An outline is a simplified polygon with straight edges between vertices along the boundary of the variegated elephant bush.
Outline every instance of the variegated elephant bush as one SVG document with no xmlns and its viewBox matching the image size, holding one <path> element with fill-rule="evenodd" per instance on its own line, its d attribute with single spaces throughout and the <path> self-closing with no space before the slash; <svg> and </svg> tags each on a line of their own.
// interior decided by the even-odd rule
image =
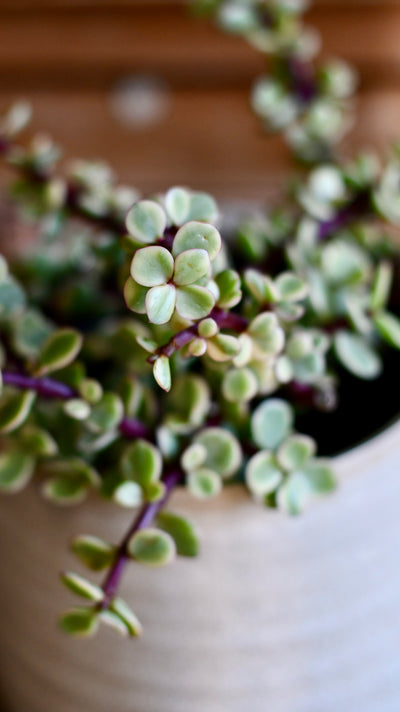
<svg viewBox="0 0 400 712">
<path fill-rule="evenodd" d="M 0 149 L 6 163 L 17 172 L 11 188 L 24 220 L 34 223 L 39 237 L 34 249 L 9 262 L 0 258 L 0 489 L 6 494 L 18 492 L 34 477 L 44 497 L 57 505 L 80 505 L 91 491 L 135 512 L 132 525 L 120 543 L 80 534 L 71 545 L 80 563 L 93 572 L 107 571 L 101 584 L 79 573 L 65 572 L 61 581 L 85 602 L 65 613 L 59 622 L 65 631 L 78 635 L 93 635 L 102 623 L 133 637 L 142 631 L 137 617 L 118 594 L 119 581 L 129 561 L 154 567 L 170 563 L 176 555 L 196 556 L 200 547 L 195 525 L 168 509 L 168 500 L 175 487 L 186 486 L 192 496 L 205 501 L 233 483 L 241 483 L 258 503 L 296 516 L 312 498 L 335 489 L 335 478 L 329 461 L 317 457 L 317 444 L 310 434 L 296 432 L 296 415 L 307 407 L 328 413 L 337 407 L 341 376 L 345 370 L 355 379 L 376 379 L 382 372 L 387 348 L 400 349 L 400 322 L 390 308 L 398 249 L 391 233 L 400 220 L 400 161 L 396 150 L 386 166 L 370 155 L 334 160 L 333 147 L 349 123 L 354 75 L 341 61 L 317 68 L 312 61 L 316 40 L 299 23 L 303 2 L 226 0 L 201 4 L 229 31 L 235 31 L 271 57 L 271 75 L 257 82 L 253 95 L 254 108 L 272 128 L 280 129 L 302 159 L 313 164 L 297 176 L 281 208 L 258 213 L 239 225 L 235 236 L 226 239 L 217 204 L 210 195 L 178 187 L 144 198 L 131 188 L 118 185 L 106 164 L 75 161 L 62 170 L 58 168 L 59 150 L 49 139 L 38 135 L 25 145 L 16 140 L 31 113 L 25 104 L 15 105 L 0 123 Z"/>
</svg>

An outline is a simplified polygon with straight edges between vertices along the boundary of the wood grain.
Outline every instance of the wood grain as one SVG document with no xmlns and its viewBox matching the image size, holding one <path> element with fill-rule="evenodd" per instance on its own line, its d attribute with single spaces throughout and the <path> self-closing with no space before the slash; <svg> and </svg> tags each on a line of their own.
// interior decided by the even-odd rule
<svg viewBox="0 0 400 712">
<path fill-rule="evenodd" d="M 192 19 L 184 8 L 173 4 L 149 5 L 98 5 L 95 13 L 89 5 L 70 5 L 36 6 L 32 4 L 22 12 L 0 5 L 0 87 L 21 87 L 25 84 L 41 86 L 79 85 L 84 86 L 105 86 L 120 74 L 129 71 L 159 71 L 170 81 L 182 86 L 245 84 L 263 66 L 259 55 L 238 38 L 223 35 L 208 22 Z M 343 56 L 360 67 L 365 82 L 386 84 L 396 82 L 400 76 L 400 55 L 398 48 L 400 21 L 400 7 L 383 4 L 358 7 L 351 5 L 331 6 L 317 5 L 309 15 L 309 22 L 322 32 L 326 54 Z"/>
<path fill-rule="evenodd" d="M 259 55 L 238 38 L 226 36 L 214 28 L 211 23 L 190 18 L 183 2 L 162 0 L 2 0 L 0 4 L 0 108 L 22 95 L 32 101 L 36 115 L 35 126 L 52 134 L 65 147 L 67 156 L 104 157 L 112 163 L 123 180 L 132 182 L 146 192 L 165 188 L 176 182 L 213 191 L 222 198 L 262 199 L 267 193 L 280 191 L 289 164 L 288 154 L 279 137 L 266 136 L 249 110 L 248 92 L 251 82 L 263 69 L 263 62 Z M 324 54 L 344 56 L 354 62 L 360 70 L 362 92 L 358 124 L 346 145 L 346 150 L 370 145 L 385 149 L 398 134 L 400 65 L 400 2 L 320 0 L 309 15 L 309 22 L 316 25 L 324 35 Z M 159 76 L 165 83 L 169 94 L 169 111 L 159 123 L 141 130 L 129 129 L 120 123 L 112 109 L 111 99 L 114 86 L 121 79 L 142 74 Z"/>
<path fill-rule="evenodd" d="M 250 199 L 261 200 L 271 193 L 281 192 L 289 165 L 288 153 L 279 136 L 270 136 L 263 131 L 249 109 L 247 91 L 234 89 L 222 91 L 177 91 L 172 93 L 170 113 L 158 126 L 140 131 L 132 131 L 119 124 L 111 112 L 109 95 L 99 91 L 27 92 L 27 97 L 32 100 L 35 111 L 35 126 L 50 133 L 64 146 L 67 157 L 106 158 L 116 169 L 121 179 L 132 183 L 145 192 L 164 189 L 173 184 L 182 184 L 212 191 L 219 197 L 225 199 Z M 357 148 L 374 147 L 386 151 L 399 134 L 400 96 L 396 91 L 369 91 L 362 95 L 359 102 L 360 118 L 346 145 L 346 153 Z M 1 96 L 5 105 L 18 94 L 8 93 Z"/>
</svg>

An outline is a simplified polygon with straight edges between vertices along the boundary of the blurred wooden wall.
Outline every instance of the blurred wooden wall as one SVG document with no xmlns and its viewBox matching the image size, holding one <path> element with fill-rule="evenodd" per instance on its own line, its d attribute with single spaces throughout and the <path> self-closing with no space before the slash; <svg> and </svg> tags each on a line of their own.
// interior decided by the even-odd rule
<svg viewBox="0 0 400 712">
<path fill-rule="evenodd" d="M 48 132 L 63 144 L 67 154 L 91 158 L 104 157 L 114 165 L 122 180 L 131 182 L 146 192 L 178 183 L 214 191 L 219 197 L 260 199 L 272 187 L 279 185 L 288 163 L 287 152 L 280 139 L 266 136 L 249 110 L 248 95 L 251 81 L 263 68 L 261 57 L 238 38 L 224 36 L 208 22 L 191 18 L 185 3 L 166 0 L 0 0 L 0 106 L 5 107 L 13 98 L 26 97 L 32 101 L 35 111 L 35 126 Z M 359 102 L 359 121 L 350 139 L 351 146 L 388 146 L 390 141 L 400 136 L 400 0 L 316 0 L 307 22 L 317 27 L 323 35 L 325 56 L 341 56 L 355 63 L 361 74 L 361 94 Z M 146 126 L 123 122 L 115 106 L 115 88 L 123 80 L 145 75 L 162 81 L 162 98 L 168 101 L 157 122 Z"/>
</svg>

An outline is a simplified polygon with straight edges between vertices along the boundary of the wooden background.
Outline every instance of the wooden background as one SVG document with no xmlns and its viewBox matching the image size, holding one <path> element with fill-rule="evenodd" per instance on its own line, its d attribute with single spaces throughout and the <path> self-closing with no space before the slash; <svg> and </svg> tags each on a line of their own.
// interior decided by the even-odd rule
<svg viewBox="0 0 400 712">
<path fill-rule="evenodd" d="M 184 2 L 163 0 L 0 0 L 0 106 L 5 107 L 13 98 L 26 97 L 32 101 L 35 111 L 35 126 L 50 133 L 65 147 L 67 155 L 91 158 L 104 157 L 114 165 L 122 180 L 130 182 L 146 192 L 178 183 L 209 190 L 224 198 L 260 199 L 272 188 L 278 188 L 288 164 L 287 152 L 279 138 L 265 135 L 249 109 L 248 94 L 251 81 L 263 68 L 262 58 L 238 38 L 224 36 L 207 21 L 191 19 Z M 325 56 L 342 56 L 355 63 L 361 74 L 361 94 L 359 102 L 359 120 L 349 142 L 350 147 L 379 146 L 385 150 L 400 132 L 400 1 L 372 0 L 316 0 L 307 21 L 322 32 Z M 153 75 L 165 83 L 169 109 L 158 123 L 147 127 L 123 124 L 117 116 L 112 101 L 116 86 L 123 78 Z"/>
</svg>

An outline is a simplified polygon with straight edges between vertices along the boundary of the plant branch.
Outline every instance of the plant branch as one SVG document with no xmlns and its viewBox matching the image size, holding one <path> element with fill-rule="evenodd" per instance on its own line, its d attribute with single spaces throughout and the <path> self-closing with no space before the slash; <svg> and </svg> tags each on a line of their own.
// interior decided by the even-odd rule
<svg viewBox="0 0 400 712">
<path fill-rule="evenodd" d="M 115 556 L 114 562 L 107 575 L 102 585 L 102 589 L 104 593 L 104 597 L 100 605 L 101 610 L 107 609 L 115 596 L 127 564 L 130 560 L 128 552 L 128 545 L 131 538 L 136 532 L 151 525 L 154 521 L 158 513 L 166 503 L 174 489 L 182 479 L 183 475 L 182 471 L 176 468 L 168 471 L 164 476 L 162 480 L 165 487 L 165 493 L 162 499 L 156 502 L 148 503 L 143 505 L 138 514 L 119 546 Z"/>
<path fill-rule="evenodd" d="M 311 62 L 302 61 L 294 56 L 289 56 L 286 60 L 286 66 L 292 90 L 297 99 L 301 102 L 302 105 L 308 105 L 317 96 L 317 89 L 315 77 L 315 69 Z"/>
<path fill-rule="evenodd" d="M 359 193 L 354 200 L 343 208 L 331 219 L 320 223 L 318 233 L 318 239 L 321 241 L 325 240 L 338 230 L 345 227 L 350 223 L 360 218 L 364 217 L 368 214 L 370 207 L 370 197 L 369 192 L 365 191 Z"/>
<path fill-rule="evenodd" d="M 147 362 L 154 363 L 160 355 L 170 357 L 184 346 L 195 338 L 198 334 L 198 328 L 200 321 L 174 335 L 167 343 L 159 347 L 155 353 L 148 357 Z M 229 311 L 224 310 L 219 307 L 214 307 L 210 313 L 208 318 L 213 318 L 220 328 L 231 330 L 237 333 L 242 333 L 248 327 L 248 320 L 240 315 Z"/>
<path fill-rule="evenodd" d="M 104 216 L 98 216 L 90 212 L 80 205 L 81 188 L 72 181 L 66 183 L 66 194 L 64 206 L 70 213 L 98 228 L 110 229 L 118 235 L 123 236 L 126 232 L 124 221 L 111 214 Z M 33 164 L 32 165 L 20 166 L 9 163 L 10 166 L 20 173 L 22 177 L 30 181 L 35 184 L 44 186 L 55 178 L 55 174 L 47 170 L 42 170 Z M 5 138 L 0 136 L 0 154 L 7 158 L 18 145 Z"/>
<path fill-rule="evenodd" d="M 61 382 L 48 378 L 36 378 L 18 373 L 3 371 L 2 376 L 3 383 L 22 390 L 34 390 L 38 395 L 47 399 L 53 399 L 68 400 L 79 396 L 78 392 L 67 385 Z M 143 438 L 150 439 L 150 431 L 141 421 L 125 416 L 121 421 L 119 425 L 119 430 L 123 436 L 129 439 Z"/>
</svg>

